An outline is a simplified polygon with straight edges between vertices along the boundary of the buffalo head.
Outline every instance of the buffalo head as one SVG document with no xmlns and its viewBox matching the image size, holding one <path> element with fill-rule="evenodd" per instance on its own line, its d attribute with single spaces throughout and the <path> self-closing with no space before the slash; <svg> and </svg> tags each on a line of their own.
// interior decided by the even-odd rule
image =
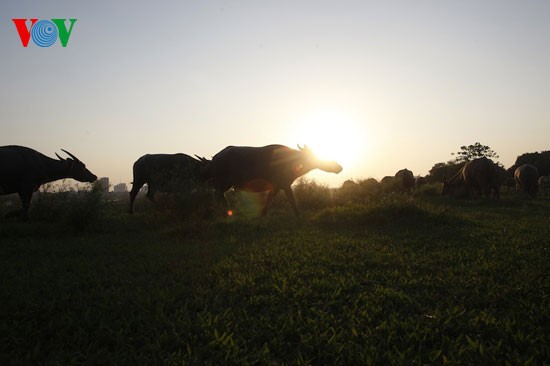
<svg viewBox="0 0 550 366">
<path fill-rule="evenodd" d="M 56 153 L 56 155 L 61 162 L 64 163 L 69 177 L 81 182 L 87 182 L 91 183 L 97 180 L 97 176 L 92 173 L 86 168 L 85 164 L 81 162 L 78 158 L 69 152 L 63 149 L 60 149 L 71 157 L 64 159 Z"/>
<path fill-rule="evenodd" d="M 198 160 L 200 164 L 199 163 L 198 169 L 196 173 L 199 180 L 203 182 L 209 181 L 212 177 L 212 171 L 211 160 L 209 160 L 203 157 L 196 155 L 195 156 Z"/>
<path fill-rule="evenodd" d="M 324 171 L 338 174 L 343 170 L 342 166 L 335 161 L 330 161 L 318 159 L 312 150 L 306 145 L 303 146 L 297 145 L 298 149 L 302 153 L 303 161 L 304 166 L 306 166 L 308 171 L 312 169 L 317 168 Z"/>
</svg>

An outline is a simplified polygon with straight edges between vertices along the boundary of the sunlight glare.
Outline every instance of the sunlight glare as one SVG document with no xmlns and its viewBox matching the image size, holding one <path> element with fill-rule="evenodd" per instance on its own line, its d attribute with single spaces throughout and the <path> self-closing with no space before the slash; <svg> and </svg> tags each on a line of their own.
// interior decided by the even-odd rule
<svg viewBox="0 0 550 366">
<path fill-rule="evenodd" d="M 319 159 L 334 160 L 348 168 L 356 163 L 366 152 L 367 143 L 364 128 L 358 122 L 358 118 L 352 114 L 346 111 L 335 109 L 324 109 L 305 114 L 293 124 L 294 132 L 294 141 L 298 142 L 300 145 L 304 144 L 311 148 Z"/>
</svg>

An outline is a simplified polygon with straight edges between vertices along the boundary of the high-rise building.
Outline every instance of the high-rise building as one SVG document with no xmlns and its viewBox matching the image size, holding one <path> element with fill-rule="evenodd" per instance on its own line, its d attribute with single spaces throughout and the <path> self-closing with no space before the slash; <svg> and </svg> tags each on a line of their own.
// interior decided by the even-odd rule
<svg viewBox="0 0 550 366">
<path fill-rule="evenodd" d="M 104 192 L 108 192 L 109 190 L 109 186 L 110 186 L 109 182 L 109 178 L 107 177 L 103 177 L 101 178 L 100 178 L 97 184 L 100 185 L 102 191 Z"/>
<path fill-rule="evenodd" d="M 123 193 L 128 192 L 126 183 L 121 183 L 114 185 L 114 187 L 113 188 L 115 193 Z"/>
</svg>

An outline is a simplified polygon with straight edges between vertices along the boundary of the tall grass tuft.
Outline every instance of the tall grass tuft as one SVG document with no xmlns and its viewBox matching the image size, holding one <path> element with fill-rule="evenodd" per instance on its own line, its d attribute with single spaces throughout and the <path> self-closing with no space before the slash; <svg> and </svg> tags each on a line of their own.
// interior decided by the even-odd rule
<svg viewBox="0 0 550 366">
<path fill-rule="evenodd" d="M 30 214 L 32 220 L 58 224 L 69 227 L 73 232 L 82 232 L 94 225 L 97 225 L 101 217 L 101 211 L 104 201 L 101 186 L 97 184 L 71 187 L 64 181 L 60 184 L 46 184 L 35 196 L 31 205 Z"/>
<path fill-rule="evenodd" d="M 402 193 L 393 193 L 378 196 L 370 201 L 365 203 L 353 203 L 325 208 L 315 213 L 312 218 L 313 222 L 324 227 L 343 227 L 341 228 L 368 226 L 385 226 L 394 224 L 407 225 L 424 225 L 441 219 L 441 214 L 421 205 L 412 196 Z"/>
<path fill-rule="evenodd" d="M 443 184 L 435 182 L 437 183 L 432 183 L 423 185 L 415 189 L 414 194 L 416 196 L 422 195 L 427 196 L 440 196 L 442 191 L 442 185 Z"/>
</svg>

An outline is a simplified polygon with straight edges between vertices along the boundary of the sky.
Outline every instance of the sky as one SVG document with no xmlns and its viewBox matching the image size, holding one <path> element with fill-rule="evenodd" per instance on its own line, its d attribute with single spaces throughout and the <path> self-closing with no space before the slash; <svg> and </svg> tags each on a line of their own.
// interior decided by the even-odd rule
<svg viewBox="0 0 550 366">
<path fill-rule="evenodd" d="M 338 175 L 316 171 L 306 177 L 336 187 L 347 179 L 381 178 L 408 167 L 416 175 L 425 175 L 435 163 L 451 160 L 461 146 L 480 142 L 496 151 L 505 167 L 511 166 L 519 154 L 550 149 L 550 1 L 429 1 L 269 0 L 187 1 L 1 1 L 0 5 L 0 146 L 15 144 L 31 147 L 51 157 L 63 148 L 78 156 L 95 175 L 109 177 L 112 184 L 132 181 L 132 163 L 146 153 L 182 153 L 210 158 L 228 145 L 261 146 L 277 142 L 291 147 L 307 144 L 322 157 L 337 160 L 345 169 Z M 24 48 L 11 18 L 77 18 L 66 48 L 58 42 L 44 49 L 31 42 Z"/>
</svg>

